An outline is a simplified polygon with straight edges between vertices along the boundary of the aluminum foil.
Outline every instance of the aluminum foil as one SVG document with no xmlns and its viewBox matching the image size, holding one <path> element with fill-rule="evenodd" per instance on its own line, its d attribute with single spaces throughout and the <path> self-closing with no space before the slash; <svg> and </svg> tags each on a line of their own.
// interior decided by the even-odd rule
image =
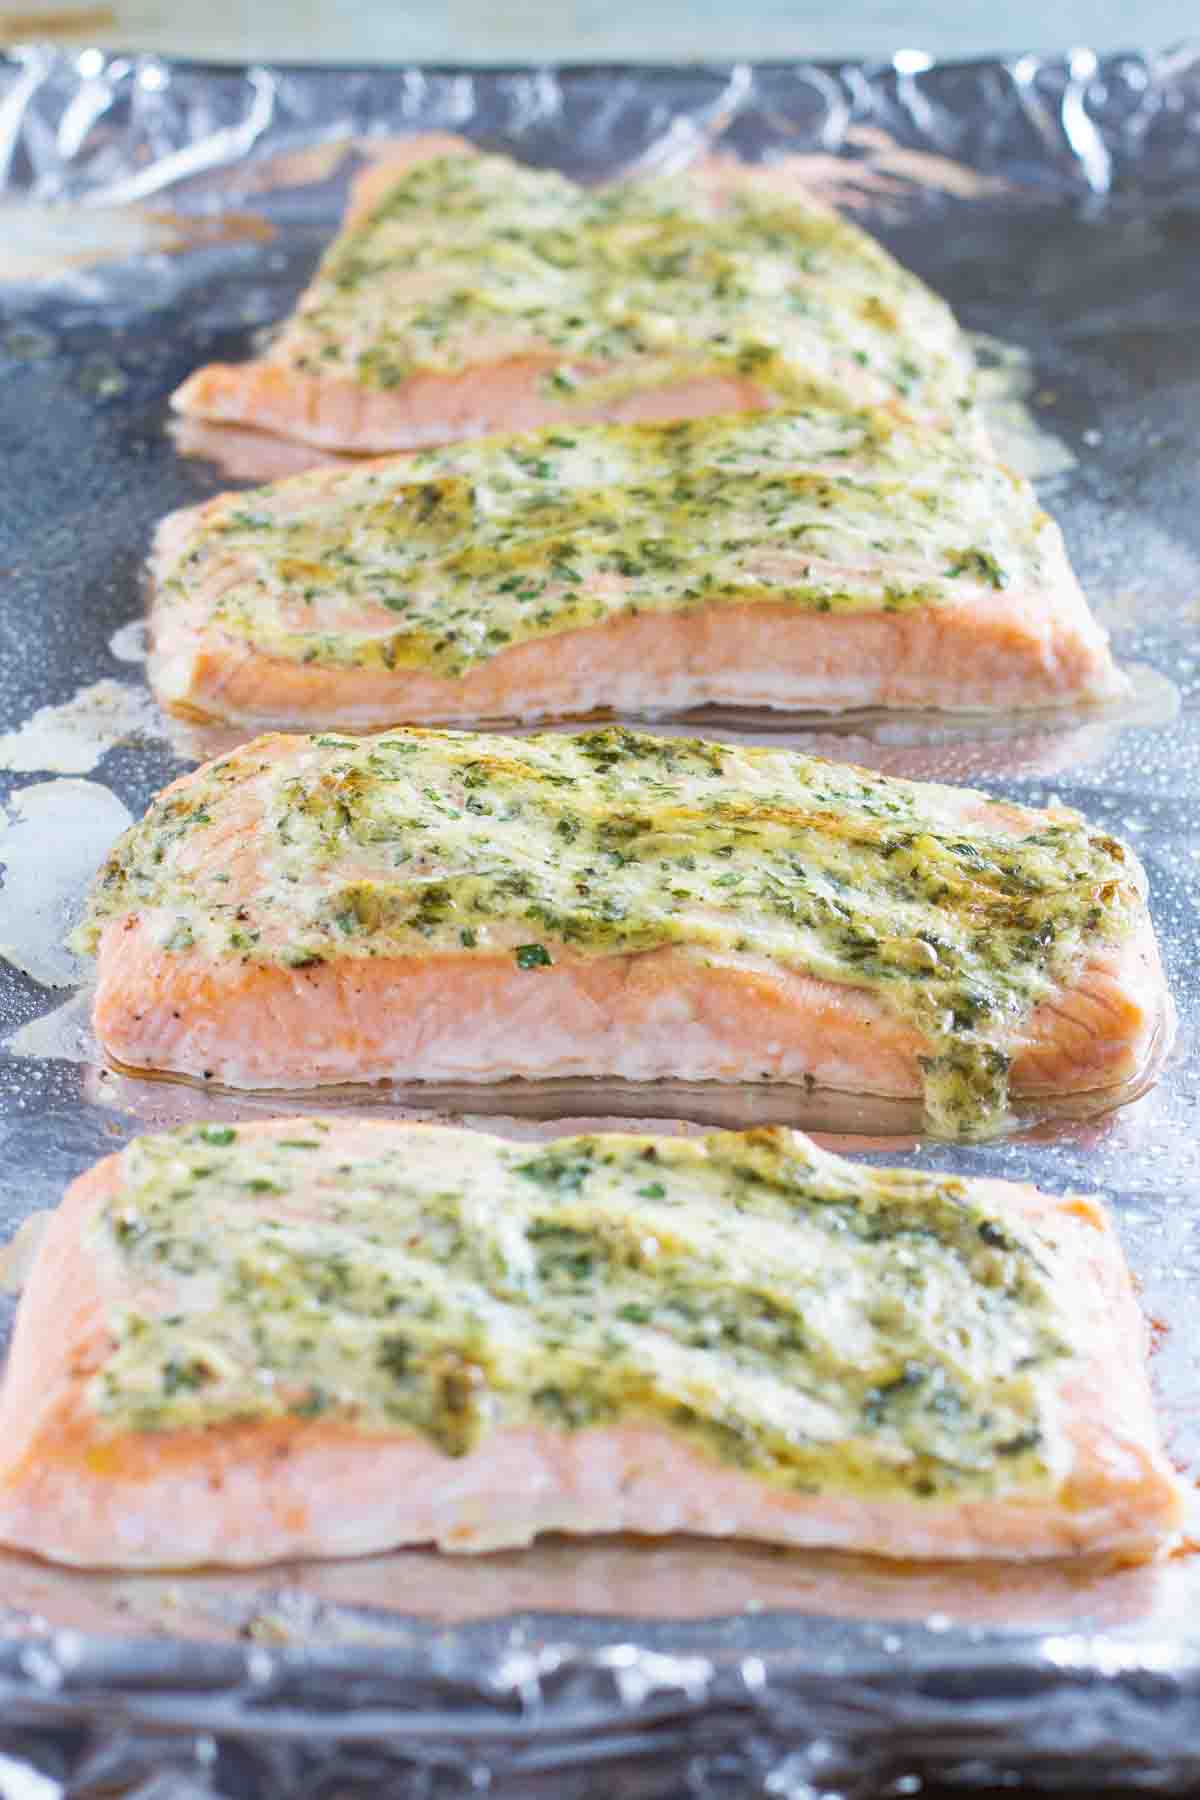
<svg viewBox="0 0 1200 1800">
<path fill-rule="evenodd" d="M 144 691 L 139 653 L 140 565 L 154 519 L 227 484 L 258 453 L 226 440 L 190 457 L 166 434 L 166 394 L 199 361 L 240 358 L 288 308 L 334 226 L 354 162 L 397 134 L 447 127 L 583 177 L 682 165 L 712 143 L 750 157 L 802 153 L 812 182 L 848 206 L 948 298 L 982 339 L 1091 596 L 1143 698 L 1141 720 L 955 728 L 878 720 L 796 741 L 898 772 L 974 782 L 1036 804 L 1057 797 L 1131 839 L 1145 862 L 1183 1033 L 1159 1086 L 1113 1118 L 1030 1131 L 1000 1146 L 858 1145 L 876 1159 L 1031 1177 L 1049 1189 L 1100 1191 L 1111 1202 L 1160 1340 L 1153 1367 L 1174 1455 L 1200 1475 L 1197 1188 L 1200 812 L 1200 53 L 937 66 L 911 52 L 876 66 L 500 71 L 227 69 L 33 48 L 0 66 L 0 862 L 0 1230 L 10 1234 L 95 1156 L 202 1103 L 186 1089 L 116 1077 L 96 1063 L 60 930 L 101 845 L 197 748 L 167 735 Z M 1188 1554 L 1146 1569 L 922 1569 L 737 1546 L 609 1540 L 459 1561 L 423 1552 L 234 1575 L 114 1578 L 0 1560 L 0 1793 L 291 1794 L 786 1797 L 914 1793 L 921 1780 L 1187 1791 L 1200 1779 L 1200 1561 Z"/>
</svg>

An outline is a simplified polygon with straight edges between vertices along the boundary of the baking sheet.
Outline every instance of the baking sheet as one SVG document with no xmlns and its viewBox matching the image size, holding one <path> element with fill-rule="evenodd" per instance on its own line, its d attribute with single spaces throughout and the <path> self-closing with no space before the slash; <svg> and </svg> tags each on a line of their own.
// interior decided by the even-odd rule
<svg viewBox="0 0 1200 1800">
<path fill-rule="evenodd" d="M 1082 578 L 1124 664 L 1137 666 L 1142 721 L 1082 720 L 1008 728 L 863 720 L 848 731 L 797 734 L 804 746 L 922 777 L 969 780 L 1037 805 L 1059 798 L 1131 840 L 1146 863 L 1182 1037 L 1158 1088 L 1112 1119 L 1039 1128 L 1000 1146 L 857 1145 L 876 1159 L 1033 1178 L 1048 1188 L 1101 1191 L 1112 1204 L 1159 1337 L 1154 1370 L 1175 1456 L 1199 1475 L 1196 1017 L 1200 1009 L 1200 54 L 934 67 L 912 53 L 876 67 L 462 71 L 221 70 L 85 52 L 28 50 L 0 65 L 0 277 L 0 856 L 0 948 L 0 1056 L 0 1232 L 54 1202 L 68 1178 L 137 1131 L 205 1110 L 256 1109 L 106 1072 L 96 1064 L 60 931 L 102 846 L 198 748 L 159 722 L 142 686 L 139 568 L 154 519 L 230 483 L 214 460 L 184 455 L 166 432 L 165 395 L 198 361 L 243 357 L 290 305 L 335 222 L 354 162 L 397 133 L 447 127 L 582 176 L 680 165 L 714 142 L 752 158 L 783 149 L 808 155 L 810 180 L 852 208 L 986 336 L 1026 452 L 1033 447 Z M 233 1576 L 106 1578 L 0 1559 L 0 1747 L 56 1784 L 128 1786 L 175 1758 L 160 1793 L 429 1793 L 856 1795 L 917 1779 L 1131 1782 L 1182 1792 L 1200 1776 L 1200 1558 L 1135 1570 L 917 1570 L 739 1546 L 567 1542 L 467 1562 L 418 1553 Z M 256 447 L 227 439 L 207 451 L 244 470 Z"/>
</svg>

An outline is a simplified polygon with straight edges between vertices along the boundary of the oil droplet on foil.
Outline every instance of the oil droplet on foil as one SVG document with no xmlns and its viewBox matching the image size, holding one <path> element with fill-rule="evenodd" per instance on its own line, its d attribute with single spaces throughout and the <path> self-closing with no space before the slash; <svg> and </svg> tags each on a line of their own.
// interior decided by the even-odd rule
<svg viewBox="0 0 1200 1800">
<path fill-rule="evenodd" d="M 0 769 L 21 773 L 46 772 L 81 775 L 94 769 L 107 750 L 137 731 L 161 738 L 163 724 L 147 692 L 107 678 L 80 689 L 71 699 L 61 704 L 44 706 L 14 730 L 0 735 Z"/>
<path fill-rule="evenodd" d="M 11 795 L 0 823 L 0 863 L 5 868 L 0 893 L 0 955 L 44 986 L 73 987 L 84 973 L 79 961 L 65 946 L 62 939 L 78 919 L 88 885 L 118 835 L 133 822 L 127 807 L 108 789 L 96 782 L 67 779 L 34 784 Z"/>
<path fill-rule="evenodd" d="M 146 620 L 140 618 L 128 622 L 113 633 L 109 641 L 109 651 L 117 660 L 132 663 L 144 663 L 148 658 L 148 632 Z"/>
<path fill-rule="evenodd" d="M 65 1061 L 92 1067 L 101 1061 L 101 1052 L 91 1028 L 93 989 L 89 986 L 79 990 L 60 1006 L 16 1029 L 2 1046 L 12 1056 L 31 1060 L 48 1059 Z"/>
</svg>

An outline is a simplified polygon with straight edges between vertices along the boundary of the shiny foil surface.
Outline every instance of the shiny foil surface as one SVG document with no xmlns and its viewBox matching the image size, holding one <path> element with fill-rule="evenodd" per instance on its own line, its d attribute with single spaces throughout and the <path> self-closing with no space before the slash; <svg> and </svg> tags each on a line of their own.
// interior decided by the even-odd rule
<svg viewBox="0 0 1200 1800">
<path fill-rule="evenodd" d="M 166 396 L 201 361 L 243 359 L 290 307 L 336 224 L 350 172 L 386 138 L 446 128 L 582 178 L 682 166 L 713 144 L 752 159 L 799 152 L 814 186 L 847 207 L 953 304 L 981 354 L 1089 593 L 1139 696 L 1131 715 L 1011 723 L 871 718 L 798 727 L 729 719 L 718 725 L 920 777 L 967 782 L 1037 805 L 1058 799 L 1131 841 L 1145 863 L 1181 1032 L 1158 1086 L 1108 1119 L 1037 1125 L 1002 1143 L 968 1147 L 828 1139 L 877 1160 L 1033 1179 L 1048 1190 L 1100 1192 L 1112 1206 L 1156 1334 L 1154 1378 L 1173 1455 L 1191 1479 L 1200 1474 L 1200 1062 L 1200 91 L 1200 53 L 938 66 L 911 52 L 880 65 L 492 70 L 235 69 L 30 48 L 0 63 L 0 312 L 0 1118 L 0 1233 L 53 1204 L 74 1174 L 136 1133 L 198 1115 L 320 1109 L 323 1102 L 221 1099 L 103 1069 L 60 937 L 102 847 L 163 783 L 212 747 L 160 721 L 145 692 L 140 654 L 141 564 L 157 517 L 267 469 L 245 435 L 171 436 Z M 81 1574 L 0 1556 L 0 1790 L 17 1794 L 296 1795 L 725 1797 L 914 1794 L 921 1780 L 1187 1792 L 1200 1780 L 1200 1559 L 1188 1552 L 1146 1568 L 924 1568 L 739 1545 L 611 1540 L 550 1543 L 473 1560 L 416 1551 L 352 1562 L 163 1577 Z M 580 1122 L 473 1116 L 481 1126 L 543 1136 Z M 419 1094 L 342 1100 L 418 1115 Z M 592 1120 L 614 1111 L 601 1088 L 577 1098 Z"/>
</svg>

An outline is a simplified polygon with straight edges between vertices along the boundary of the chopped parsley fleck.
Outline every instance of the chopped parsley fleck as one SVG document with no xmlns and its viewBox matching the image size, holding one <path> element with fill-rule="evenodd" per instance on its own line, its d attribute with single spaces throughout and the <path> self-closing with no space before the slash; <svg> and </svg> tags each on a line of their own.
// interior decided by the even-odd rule
<svg viewBox="0 0 1200 1800">
<path fill-rule="evenodd" d="M 1007 585 L 1008 577 L 995 557 L 990 552 L 974 548 L 959 553 L 951 558 L 946 571 L 949 576 L 954 577 L 966 574 L 980 576 L 996 589 L 1002 589 Z"/>
</svg>

